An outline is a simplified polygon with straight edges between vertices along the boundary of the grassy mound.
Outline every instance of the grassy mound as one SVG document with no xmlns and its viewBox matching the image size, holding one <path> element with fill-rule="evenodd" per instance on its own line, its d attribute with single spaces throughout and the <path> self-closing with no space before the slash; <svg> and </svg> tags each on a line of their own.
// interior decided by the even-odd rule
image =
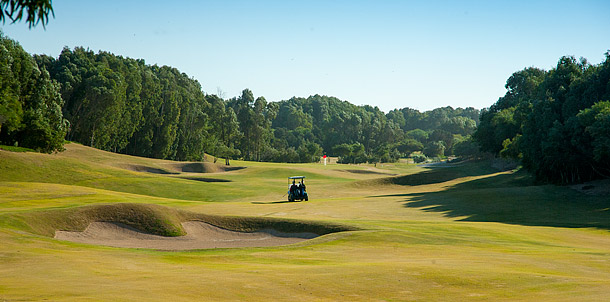
<svg viewBox="0 0 610 302">
<path fill-rule="evenodd" d="M 206 162 L 188 162 L 184 163 L 176 163 L 168 165 L 178 172 L 195 173 L 211 173 L 224 172 L 238 170 L 245 168 L 243 167 L 238 167 L 228 166 Z"/>
<path fill-rule="evenodd" d="M 164 169 L 146 166 L 140 165 L 132 165 L 128 167 L 130 170 L 138 172 L 144 172 L 156 174 L 179 174 L 179 173 L 168 171 Z"/>
<path fill-rule="evenodd" d="M 180 236 L 186 234 L 180 223 L 187 221 L 201 221 L 222 228 L 235 231 L 250 232 L 266 229 L 273 229 L 277 231 L 288 233 L 296 233 L 307 232 L 322 235 L 336 232 L 357 230 L 355 228 L 341 225 L 316 222 L 293 220 L 287 220 L 259 217 L 230 217 L 202 214 L 151 204 L 118 203 L 120 204 L 100 204 L 64 209 L 57 209 L 34 212 L 14 214 L 10 216 L 13 225 L 40 235 L 52 237 L 57 230 L 68 231 L 84 231 L 91 222 L 111 222 L 120 223 L 150 234 L 165 236 Z"/>
<path fill-rule="evenodd" d="M 50 237 L 54 236 L 56 230 L 75 231 L 83 231 L 92 222 L 112 222 L 121 223 L 147 233 L 166 236 L 177 236 L 184 235 L 184 231 L 181 226 L 179 217 L 176 211 L 166 207 L 156 205 L 142 204 L 121 203 L 121 204 L 92 205 L 65 209 L 56 209 L 50 210 L 16 214 L 12 215 L 12 218 L 22 223 L 19 223 L 34 233 Z"/>
</svg>

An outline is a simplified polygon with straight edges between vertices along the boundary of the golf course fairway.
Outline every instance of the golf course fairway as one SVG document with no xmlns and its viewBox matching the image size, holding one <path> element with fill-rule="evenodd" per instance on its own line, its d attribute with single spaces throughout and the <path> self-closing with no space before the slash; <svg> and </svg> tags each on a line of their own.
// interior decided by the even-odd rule
<svg viewBox="0 0 610 302">
<path fill-rule="evenodd" d="M 441 301 L 607 301 L 610 294 L 610 196 L 589 195 L 567 187 L 536 184 L 523 170 L 496 171 L 487 160 L 425 167 L 405 163 L 362 165 L 285 164 L 232 161 L 230 168 L 218 163 L 184 163 L 120 155 L 70 143 L 64 152 L 53 154 L 0 151 L 0 301 Z M 127 229 L 143 236 L 185 236 L 192 220 L 207 224 L 203 227 L 217 233 L 238 234 L 298 234 L 303 239 L 278 245 L 188 249 L 120 247 L 55 239 L 56 231 L 81 232 L 91 225 L 112 231 Z M 287 176 L 304 175 L 310 201 L 286 203 Z"/>
</svg>

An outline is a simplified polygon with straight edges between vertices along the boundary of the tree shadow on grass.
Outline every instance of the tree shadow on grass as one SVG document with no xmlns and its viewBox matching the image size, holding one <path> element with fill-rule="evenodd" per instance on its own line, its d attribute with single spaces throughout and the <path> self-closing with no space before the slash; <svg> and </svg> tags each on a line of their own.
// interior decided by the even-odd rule
<svg viewBox="0 0 610 302">
<path fill-rule="evenodd" d="M 276 204 L 289 203 L 293 203 L 297 201 L 290 202 L 292 201 L 283 200 L 281 201 L 275 201 L 265 202 L 255 201 L 250 203 L 255 204 Z"/>
<path fill-rule="evenodd" d="M 568 227 L 591 227 L 610 230 L 610 196 L 592 196 L 583 194 L 568 187 L 549 185 L 535 185 L 529 175 L 523 171 L 510 174 L 500 174 L 455 185 L 443 191 L 428 193 L 398 194 L 405 197 L 404 206 L 410 208 L 414 208 L 429 212 L 439 212 L 450 218 L 456 218 L 462 221 L 495 222 L 532 226 Z"/>
<path fill-rule="evenodd" d="M 447 165 L 440 167 L 431 167 L 419 173 L 390 177 L 382 179 L 382 182 L 397 185 L 404 185 L 413 186 L 434 184 L 441 183 L 465 177 L 485 175 L 488 174 L 497 173 L 498 171 L 490 166 L 488 160 L 466 165 L 453 166 Z"/>
<path fill-rule="evenodd" d="M 179 178 L 190 180 L 205 182 L 232 182 L 231 180 L 223 179 L 212 178 L 202 177 L 181 177 Z"/>
</svg>

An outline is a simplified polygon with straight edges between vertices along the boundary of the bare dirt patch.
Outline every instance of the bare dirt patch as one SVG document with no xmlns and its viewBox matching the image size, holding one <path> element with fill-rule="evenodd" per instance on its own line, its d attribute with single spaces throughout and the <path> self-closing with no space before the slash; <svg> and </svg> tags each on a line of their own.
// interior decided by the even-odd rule
<svg viewBox="0 0 610 302">
<path fill-rule="evenodd" d="M 125 248 L 143 248 L 161 250 L 180 250 L 247 247 L 262 247 L 286 245 L 301 242 L 319 236 L 313 233 L 284 233 L 269 229 L 252 232 L 238 232 L 224 229 L 199 221 L 188 221 L 181 224 L 188 235 L 175 237 L 167 237 L 145 233 L 120 223 L 104 222 L 92 222 L 83 232 L 61 231 L 56 231 L 54 238 L 75 242 Z"/>
</svg>

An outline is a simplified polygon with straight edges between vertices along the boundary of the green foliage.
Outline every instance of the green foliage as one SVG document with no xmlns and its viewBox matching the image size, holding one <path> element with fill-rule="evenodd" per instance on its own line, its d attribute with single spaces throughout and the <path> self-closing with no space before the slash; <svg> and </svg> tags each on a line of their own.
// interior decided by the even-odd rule
<svg viewBox="0 0 610 302">
<path fill-rule="evenodd" d="M 403 154 L 403 156 L 407 157 L 408 156 L 412 153 L 418 151 L 422 151 L 424 147 L 424 145 L 419 141 L 415 139 L 410 138 L 406 138 L 396 144 L 396 149 Z"/>
<path fill-rule="evenodd" d="M 453 145 L 453 154 L 459 157 L 466 158 L 478 158 L 481 154 L 478 144 L 474 141 L 472 137 L 469 136 L 459 141 Z"/>
<path fill-rule="evenodd" d="M 412 139 L 419 141 L 420 143 L 424 143 L 428 141 L 428 138 L 429 134 L 425 131 L 421 129 L 412 129 L 414 130 L 410 130 L 405 133 L 406 137 Z"/>
<path fill-rule="evenodd" d="M 435 145 L 437 142 L 441 142 L 443 146 L 443 152 L 438 155 L 442 157 L 445 153 L 449 153 L 445 155 L 450 155 L 454 142 L 454 135 L 447 131 L 440 129 L 436 129 L 430 134 L 429 139 L 429 143 L 425 146 L 430 148 L 429 150 L 438 150 L 439 146 Z M 433 155 L 428 157 L 434 157 Z M 425 152 L 423 153 L 428 155 Z M 431 152 L 437 152 L 433 151 Z"/>
<path fill-rule="evenodd" d="M 408 108 L 394 110 L 385 115 L 376 107 L 366 106 L 358 106 L 327 96 L 314 95 L 307 98 L 295 98 L 279 102 L 277 115 L 272 124 L 274 136 L 271 148 L 279 150 L 290 148 L 298 149 L 300 145 L 310 142 L 315 142 L 332 155 L 341 157 L 340 162 L 349 163 L 368 161 L 372 163 L 377 162 L 395 161 L 401 156 L 408 156 L 411 152 L 423 150 L 424 146 L 429 142 L 428 138 L 435 130 L 442 131 L 443 137 L 438 139 L 444 141 L 446 145 L 452 146 L 454 134 L 472 134 L 478 120 L 478 110 L 471 108 L 466 109 L 446 107 L 422 113 L 414 109 Z M 355 144 L 361 144 L 364 149 L 363 154 L 355 157 L 353 149 Z M 448 147 L 447 152 L 453 150 Z"/>
<path fill-rule="evenodd" d="M 335 147 L 333 150 L 335 153 L 340 154 L 338 162 L 341 163 L 346 163 L 357 164 L 367 162 L 368 159 L 363 145 L 359 143 L 349 144 L 344 143 Z"/>
<path fill-rule="evenodd" d="M 33 149 L 44 152 L 50 152 L 63 150 L 64 139 L 68 124 L 63 117 L 62 110 L 63 101 L 59 93 L 59 85 L 51 79 L 46 69 L 41 66 L 14 41 L 5 37 L 0 32 L 0 142 L 9 145 L 16 145 Z"/>
<path fill-rule="evenodd" d="M 8 17 L 13 23 L 21 20 L 24 16 L 24 11 L 27 13 L 26 20 L 29 27 L 36 26 L 40 21 L 44 28 L 48 22 L 49 13 L 54 16 L 51 0 L 2 0 L 0 3 L 0 21 L 5 22 Z"/>
<path fill-rule="evenodd" d="M 14 93 L 24 81 L 13 79 L 6 67 L 12 59 L 5 55 L 0 57 L 6 64 L 0 66 L 4 83 L 0 92 L 3 96 L 0 111 L 0 122 L 6 133 L 22 129 L 23 119 L 35 126 L 24 133 L 29 145 L 34 146 L 38 138 L 60 142 L 59 137 L 67 131 L 66 139 L 104 150 L 141 156 L 165 159 L 197 161 L 203 160 L 206 153 L 229 160 L 238 158 L 255 161 L 296 162 L 317 162 L 325 150 L 330 156 L 337 149 L 344 163 L 381 162 L 393 162 L 416 151 L 421 151 L 431 142 L 442 141 L 447 155 L 451 153 L 455 137 L 471 134 L 478 121 L 478 111 L 472 108 L 438 108 L 424 113 L 410 108 L 396 109 L 385 115 L 379 108 L 370 106 L 357 106 L 333 97 L 314 95 L 307 98 L 293 98 L 279 102 L 267 102 L 264 97 L 255 97 L 251 90 L 245 88 L 240 96 L 227 100 L 215 95 L 203 94 L 200 83 L 174 68 L 145 65 L 145 61 L 122 57 L 106 52 L 95 53 L 80 46 L 72 50 L 65 47 L 57 59 L 42 55 L 33 57 L 42 68 L 40 80 L 30 86 L 40 88 L 39 93 L 58 105 L 33 103 L 30 112 L 19 102 Z M 70 128 L 57 126 L 55 132 L 47 131 L 52 126 L 40 121 L 51 118 L 62 112 L 69 122 Z M 349 151 L 342 150 L 336 146 L 348 146 Z M 49 147 L 60 149 L 60 143 Z M 9 140 L 2 140 L 7 144 L 14 144 Z M 42 151 L 50 148 L 36 147 Z M 27 61 L 33 61 L 26 53 Z"/>
<path fill-rule="evenodd" d="M 121 57 L 105 52 L 94 53 L 82 48 L 69 49 L 65 48 L 57 60 L 53 60 L 41 57 L 40 61 L 45 62 L 54 78 L 61 83 L 61 93 L 65 103 L 63 110 L 72 124 L 67 139 L 105 150 L 149 157 L 182 160 L 202 160 L 204 156 L 204 147 L 227 143 L 234 131 L 225 131 L 224 135 L 212 136 L 208 132 L 211 123 L 207 113 L 212 111 L 198 82 L 174 68 L 145 65 L 144 61 Z M 226 116 L 223 106 L 215 116 L 218 129 L 223 129 Z"/>
<path fill-rule="evenodd" d="M 438 129 L 442 129 L 455 134 L 469 135 L 477 125 L 479 121 L 479 111 L 471 107 L 465 108 L 458 108 L 454 109 L 449 106 L 447 107 L 437 108 L 433 110 L 425 112 L 420 112 L 412 108 L 394 109 L 387 114 L 388 118 L 394 121 L 406 132 L 417 129 L 421 129 L 427 131 L 432 131 Z"/>
<path fill-rule="evenodd" d="M 420 154 L 416 154 L 412 156 L 414 163 L 421 163 L 426 161 L 427 159 L 425 155 Z"/>
<path fill-rule="evenodd" d="M 590 136 L 591 140 L 591 145 L 593 148 L 593 159 L 599 163 L 607 162 L 607 160 L 610 156 L 610 101 L 606 101 L 602 102 L 598 102 L 591 107 L 582 111 L 577 115 L 577 119 L 584 128 L 586 135 Z"/>
<path fill-rule="evenodd" d="M 445 131 L 456 134 L 465 135 L 471 134 L 475 131 L 477 126 L 475 121 L 470 118 L 462 116 L 457 116 L 450 118 L 442 124 L 441 124 L 440 128 Z"/>
<path fill-rule="evenodd" d="M 538 86 L 545 78 L 547 73 L 540 69 L 532 67 L 513 73 L 507 81 L 505 86 L 507 90 L 506 94 L 502 97 L 493 105 L 488 109 L 481 110 L 480 124 L 473 136 L 480 146 L 482 151 L 498 154 L 504 148 L 503 144 L 506 139 L 512 140 L 523 132 L 522 127 L 531 109 L 533 100 L 535 99 L 538 93 Z"/>
<path fill-rule="evenodd" d="M 474 136 L 482 150 L 506 157 L 522 160 L 524 167 L 533 173 L 537 180 L 561 184 L 580 182 L 610 176 L 610 165 L 607 160 L 609 147 L 608 138 L 608 102 L 601 102 L 610 99 L 610 53 L 606 53 L 606 61 L 595 67 L 587 63 L 585 59 L 578 61 L 573 57 L 562 57 L 556 67 L 547 72 L 534 68 L 529 68 L 513 74 L 506 84 L 507 94 L 487 110 L 481 112 L 481 124 Z"/>
<path fill-rule="evenodd" d="M 443 141 L 434 141 L 430 143 L 423 149 L 422 153 L 428 157 L 442 157 L 445 151 L 446 147 Z"/>
</svg>

